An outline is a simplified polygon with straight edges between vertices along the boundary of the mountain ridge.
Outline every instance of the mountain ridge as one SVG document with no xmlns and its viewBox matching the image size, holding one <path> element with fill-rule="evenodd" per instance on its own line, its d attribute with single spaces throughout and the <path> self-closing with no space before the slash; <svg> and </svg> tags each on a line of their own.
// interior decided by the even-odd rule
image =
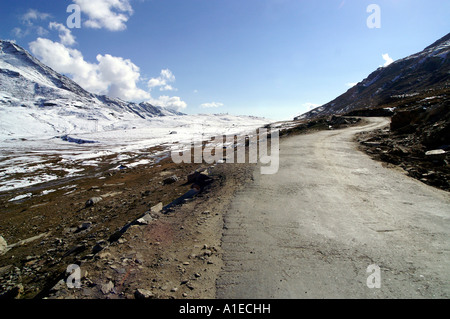
<svg viewBox="0 0 450 319">
<path fill-rule="evenodd" d="M 446 88 L 450 86 L 450 61 L 449 57 L 450 47 L 450 33 L 431 44 L 422 51 L 398 60 L 385 67 L 381 67 L 373 72 L 366 78 L 344 93 L 333 100 L 323 105 L 301 115 L 294 118 L 294 120 L 301 120 L 310 119 L 333 115 L 342 115 L 355 110 L 377 107 L 387 104 L 397 97 L 406 96 L 413 94 L 419 94 L 429 90 L 437 90 Z"/>
<path fill-rule="evenodd" d="M 0 134 L 11 136 L 18 136 L 38 134 L 53 134 L 89 131 L 93 130 L 92 120 L 96 121 L 95 129 L 106 130 L 121 126 L 120 122 L 130 122 L 138 120 L 147 120 L 155 117 L 181 115 L 186 114 L 159 106 L 155 106 L 147 102 L 137 103 L 124 101 L 120 99 L 91 93 L 84 89 L 73 80 L 55 71 L 40 61 L 20 46 L 10 41 L 0 40 L 0 111 L 2 115 L 0 119 Z M 23 129 L 24 123 L 34 128 L 26 133 Z M 53 116 L 56 123 L 47 119 L 49 115 Z"/>
</svg>

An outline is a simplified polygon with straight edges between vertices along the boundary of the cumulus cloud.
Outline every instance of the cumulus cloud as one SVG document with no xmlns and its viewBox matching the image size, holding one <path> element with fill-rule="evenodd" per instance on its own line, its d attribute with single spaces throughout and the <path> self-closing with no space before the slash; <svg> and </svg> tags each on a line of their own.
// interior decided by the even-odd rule
<svg viewBox="0 0 450 319">
<path fill-rule="evenodd" d="M 32 53 L 40 59 L 44 64 L 48 65 L 56 71 L 70 76 L 72 79 L 89 92 L 106 95 L 132 101 L 147 99 L 151 97 L 149 93 L 137 87 L 137 83 L 140 79 L 140 69 L 128 59 L 112 56 L 108 54 L 96 56 L 97 63 L 90 63 L 86 61 L 80 51 L 66 47 L 63 43 L 54 42 L 48 39 L 43 38 L 39 38 L 29 44 Z"/>
<path fill-rule="evenodd" d="M 179 111 L 187 107 L 187 104 L 183 101 L 182 101 L 180 97 L 176 96 L 171 97 L 167 96 L 161 96 L 158 98 L 151 98 L 147 101 L 153 105 L 157 106 L 161 106 L 172 110 Z"/>
<path fill-rule="evenodd" d="M 86 14 L 89 19 L 83 23 L 86 27 L 98 29 L 105 28 L 111 31 L 120 31 L 126 29 L 126 23 L 134 12 L 128 0 L 73 0 L 74 3 L 80 6 L 82 12 Z"/>
<path fill-rule="evenodd" d="M 359 83 L 356 82 L 350 82 L 345 84 L 347 85 L 345 86 L 351 87 L 349 88 L 353 87 Z"/>
<path fill-rule="evenodd" d="M 128 59 L 124 59 L 120 57 L 114 57 L 108 54 L 104 55 L 106 56 L 97 55 L 99 77 L 108 84 L 108 95 L 115 97 L 119 97 L 126 100 L 139 100 L 151 97 L 149 93 L 137 87 L 137 83 L 140 79 L 140 69 Z"/>
<path fill-rule="evenodd" d="M 211 103 L 206 103 L 199 105 L 203 108 L 216 108 L 220 107 L 224 105 L 223 103 L 213 102 Z"/>
<path fill-rule="evenodd" d="M 59 37 L 62 44 L 70 46 L 74 45 L 76 43 L 75 38 L 72 34 L 70 29 L 69 29 L 62 24 L 54 22 L 49 23 L 49 28 L 52 30 L 57 30 L 59 33 Z"/>
<path fill-rule="evenodd" d="M 394 62 L 394 60 L 390 57 L 388 53 L 384 54 L 382 54 L 382 57 L 385 61 L 385 65 L 384 63 L 383 67 L 386 67 Z"/>
<path fill-rule="evenodd" d="M 176 90 L 168 83 L 171 83 L 175 81 L 175 77 L 172 72 L 168 69 L 163 69 L 161 72 L 159 77 L 155 78 L 151 78 L 148 82 L 148 86 L 151 91 L 154 87 L 159 87 L 160 91 L 172 91 Z"/>
</svg>

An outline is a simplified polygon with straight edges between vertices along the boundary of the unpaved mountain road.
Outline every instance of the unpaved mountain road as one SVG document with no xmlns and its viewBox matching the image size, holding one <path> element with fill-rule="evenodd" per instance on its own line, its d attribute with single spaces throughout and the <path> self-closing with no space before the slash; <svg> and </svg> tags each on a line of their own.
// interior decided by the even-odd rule
<svg viewBox="0 0 450 319">
<path fill-rule="evenodd" d="M 255 170 L 253 183 L 236 195 L 225 217 L 222 247 L 224 252 L 224 267 L 217 281 L 217 298 L 277 298 L 281 299 L 320 298 L 450 298 L 450 195 L 406 176 L 400 171 L 385 167 L 358 150 L 353 138 L 357 132 L 379 128 L 389 123 L 387 119 L 373 117 L 367 125 L 335 131 L 323 131 L 312 134 L 288 137 L 280 142 L 280 169 L 276 175 L 261 175 L 259 169 Z M 379 278 L 380 288 L 368 288 L 368 277 L 378 274 Z M 369 265 L 378 265 L 379 272 L 367 272 Z"/>
</svg>

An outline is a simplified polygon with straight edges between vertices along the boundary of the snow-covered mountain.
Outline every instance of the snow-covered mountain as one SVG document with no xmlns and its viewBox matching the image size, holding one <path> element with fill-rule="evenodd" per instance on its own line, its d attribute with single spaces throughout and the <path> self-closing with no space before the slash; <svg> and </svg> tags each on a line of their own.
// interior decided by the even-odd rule
<svg viewBox="0 0 450 319">
<path fill-rule="evenodd" d="M 365 79 L 334 100 L 324 105 L 314 109 L 296 118 L 297 119 L 308 119 L 337 114 L 344 114 L 354 110 L 375 107 L 387 104 L 397 98 L 422 93 L 428 90 L 440 90 L 450 86 L 450 33 L 426 48 L 420 52 L 394 62 L 386 67 L 381 67 L 372 73 Z"/>
<path fill-rule="evenodd" d="M 184 114 L 161 107 L 155 106 L 145 102 L 140 104 L 123 101 L 119 99 L 89 93 L 69 78 L 58 73 L 42 63 L 21 47 L 12 42 L 0 40 L 0 136 L 7 137 L 20 137 L 101 131 L 124 128 L 135 125 L 141 121 L 156 117 Z"/>
</svg>

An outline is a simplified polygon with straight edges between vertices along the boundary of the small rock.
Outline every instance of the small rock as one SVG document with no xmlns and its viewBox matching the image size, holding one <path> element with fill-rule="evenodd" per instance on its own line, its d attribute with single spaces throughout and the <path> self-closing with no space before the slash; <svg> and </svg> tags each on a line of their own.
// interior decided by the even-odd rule
<svg viewBox="0 0 450 319">
<path fill-rule="evenodd" d="M 102 252 L 97 255 L 99 259 L 108 259 L 112 257 L 111 253 L 107 252 Z"/>
<path fill-rule="evenodd" d="M 196 273 L 193 275 L 197 278 L 201 277 L 201 275 L 202 274 Z"/>
<path fill-rule="evenodd" d="M 92 222 L 85 222 L 81 224 L 80 224 L 77 229 L 77 232 L 80 232 L 88 229 L 92 226 Z"/>
<path fill-rule="evenodd" d="M 144 289 L 137 289 L 134 295 L 136 299 L 150 299 L 154 297 L 153 293 L 151 291 Z"/>
<path fill-rule="evenodd" d="M 106 284 L 103 284 L 101 287 L 101 289 L 102 293 L 106 295 L 107 294 L 113 291 L 114 287 L 114 285 L 112 281 L 110 281 Z"/>
<path fill-rule="evenodd" d="M 210 250 L 206 250 L 205 249 L 204 256 L 211 256 L 212 255 L 212 251 Z"/>
<path fill-rule="evenodd" d="M 439 149 L 435 150 L 428 151 L 424 154 L 427 156 L 434 155 L 439 155 L 446 154 L 446 151 L 441 149 Z"/>
<path fill-rule="evenodd" d="M 88 200 L 85 204 L 85 208 L 93 206 L 103 200 L 103 198 L 101 197 L 92 197 L 92 198 Z"/>
<path fill-rule="evenodd" d="M 190 283 L 187 283 L 186 286 L 188 288 L 191 290 L 194 290 L 194 286 Z"/>
<path fill-rule="evenodd" d="M 159 203 L 158 204 L 153 206 L 150 208 L 150 212 L 155 213 L 160 213 L 158 212 L 162 211 L 163 207 L 163 203 L 161 202 Z"/>
<path fill-rule="evenodd" d="M 167 185 L 172 184 L 178 181 L 178 177 L 174 175 L 172 176 L 167 178 L 163 180 L 163 185 Z"/>
<path fill-rule="evenodd" d="M 147 225 L 153 221 L 154 220 L 152 216 L 150 214 L 146 214 L 141 218 L 139 218 L 136 222 L 141 225 Z"/>
</svg>

